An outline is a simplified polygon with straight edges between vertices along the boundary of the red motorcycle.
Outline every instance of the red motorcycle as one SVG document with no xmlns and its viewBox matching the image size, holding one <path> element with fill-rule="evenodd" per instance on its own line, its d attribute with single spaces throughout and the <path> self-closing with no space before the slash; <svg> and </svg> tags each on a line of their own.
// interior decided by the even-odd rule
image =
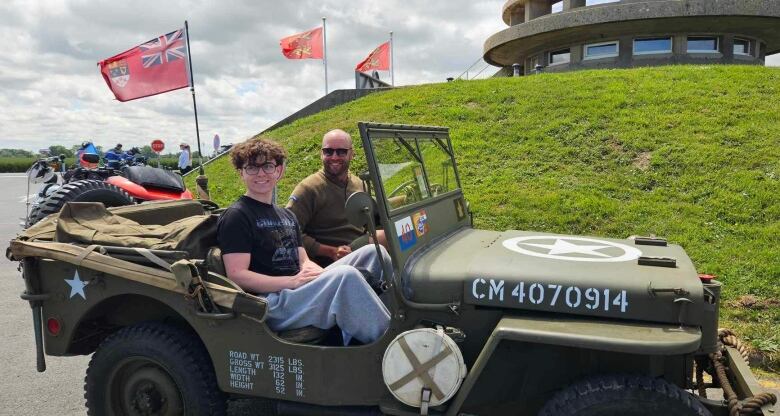
<svg viewBox="0 0 780 416">
<path fill-rule="evenodd" d="M 148 201 L 186 199 L 193 199 L 192 193 L 185 188 L 182 177 L 172 171 L 146 166 L 142 163 L 125 164 L 117 168 L 96 166 L 100 158 L 95 154 L 81 154 L 78 166 L 62 176 L 64 184 L 49 183 L 43 188 L 33 204 L 26 221 L 26 226 L 30 226 L 51 214 L 59 212 L 66 202 L 101 202 L 107 207 L 128 205 Z"/>
</svg>

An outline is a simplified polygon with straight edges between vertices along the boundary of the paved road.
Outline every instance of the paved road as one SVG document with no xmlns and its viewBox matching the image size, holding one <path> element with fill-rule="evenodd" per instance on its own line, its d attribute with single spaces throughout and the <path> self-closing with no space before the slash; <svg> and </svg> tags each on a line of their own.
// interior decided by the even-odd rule
<svg viewBox="0 0 780 416">
<path fill-rule="evenodd" d="M 0 174 L 0 249 L 3 255 L 0 259 L 0 341 L 0 366 L 2 373 L 0 380 L 0 415 L 84 415 L 83 381 L 89 357 L 47 357 L 47 372 L 38 374 L 35 367 L 35 350 L 32 329 L 31 308 L 18 297 L 24 289 L 23 279 L 16 268 L 17 264 L 7 260 L 4 255 L 7 244 L 21 228 L 18 222 L 25 214 L 24 198 L 27 191 L 26 178 L 21 174 Z"/>
</svg>

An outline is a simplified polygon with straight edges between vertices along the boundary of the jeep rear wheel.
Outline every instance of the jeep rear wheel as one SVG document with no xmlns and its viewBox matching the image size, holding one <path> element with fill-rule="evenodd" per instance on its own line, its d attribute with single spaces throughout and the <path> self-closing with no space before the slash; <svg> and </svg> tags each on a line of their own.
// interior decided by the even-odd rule
<svg viewBox="0 0 780 416">
<path fill-rule="evenodd" d="M 710 412 L 692 395 L 684 390 L 664 380 L 641 376 L 629 375 L 612 375 L 589 378 L 574 384 L 557 393 L 539 412 L 539 416 L 569 415 L 573 416 L 628 415 L 643 416 L 648 415 L 711 416 Z"/>
<path fill-rule="evenodd" d="M 167 325 L 156 323 L 145 323 L 123 329 L 111 335 L 102 342 L 90 361 L 85 381 L 85 391 L 86 405 L 90 416 L 114 415 L 121 416 L 224 415 L 226 408 L 225 395 L 218 389 L 213 367 L 205 349 L 197 338 L 189 332 Z"/>
<path fill-rule="evenodd" d="M 66 202 L 98 202 L 102 203 L 107 207 L 130 205 L 133 201 L 129 194 L 117 186 L 96 180 L 80 180 L 63 185 L 31 211 L 27 226 L 29 227 L 49 215 L 60 211 Z"/>
</svg>

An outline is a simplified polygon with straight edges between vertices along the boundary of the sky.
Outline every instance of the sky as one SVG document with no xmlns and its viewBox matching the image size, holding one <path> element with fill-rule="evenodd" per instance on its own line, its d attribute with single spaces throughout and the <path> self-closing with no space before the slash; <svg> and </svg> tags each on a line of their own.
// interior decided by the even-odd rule
<svg viewBox="0 0 780 416">
<path fill-rule="evenodd" d="M 457 77 L 476 62 L 471 74 L 486 66 L 481 60 L 483 42 L 491 35 L 507 27 L 500 17 L 504 0 L 385 0 L 374 2 L 349 2 L 342 0 L 293 0 L 154 1 L 140 0 L 125 2 L 86 0 L 3 0 L 0 4 L 0 37 L 7 46 L 0 58 L 0 148 L 44 149 L 55 143 L 70 147 L 88 139 L 107 149 L 121 142 L 125 147 L 146 145 L 156 138 L 165 141 L 167 150 L 177 150 L 177 143 L 187 142 L 197 147 L 191 94 L 188 88 L 127 102 L 117 102 L 101 77 L 97 62 L 183 26 L 184 19 L 188 20 L 201 141 L 205 154 L 212 151 L 212 137 L 218 133 L 223 144 L 243 141 L 324 95 L 324 72 L 321 60 L 288 60 L 280 53 L 279 38 L 320 26 L 326 16 L 329 89 L 354 88 L 354 67 L 393 32 L 396 86 L 446 81 L 446 77 Z M 768 58 L 767 64 L 780 65 L 780 55 Z M 495 72 L 499 68 L 489 67 L 482 76 Z M 381 79 L 390 81 L 389 73 L 381 72 Z"/>
</svg>

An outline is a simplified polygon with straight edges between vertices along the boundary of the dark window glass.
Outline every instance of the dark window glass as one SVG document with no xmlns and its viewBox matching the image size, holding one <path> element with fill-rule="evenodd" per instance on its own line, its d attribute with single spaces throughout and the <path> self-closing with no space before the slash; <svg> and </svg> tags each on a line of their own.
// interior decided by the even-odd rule
<svg viewBox="0 0 780 416">
<path fill-rule="evenodd" d="M 750 53 L 750 41 L 743 39 L 734 39 L 734 43 L 733 52 L 734 54 L 749 55 Z"/>
<path fill-rule="evenodd" d="M 652 38 L 648 39 L 636 39 L 634 42 L 634 54 L 653 53 L 658 53 L 671 52 L 672 48 L 672 42 L 671 38 Z"/>
<path fill-rule="evenodd" d="M 717 38 L 713 37 L 689 37 L 687 40 L 687 49 L 690 53 L 692 51 L 709 52 L 718 52 L 718 42 Z"/>
<path fill-rule="evenodd" d="M 600 4 L 611 3 L 621 1 L 619 0 L 586 0 L 586 6 L 596 5 Z"/>
<path fill-rule="evenodd" d="M 556 51 L 550 53 L 550 64 L 566 63 L 570 62 L 570 49 L 565 49 Z"/>
<path fill-rule="evenodd" d="M 617 43 L 608 43 L 610 44 L 590 45 L 586 46 L 586 56 L 589 57 L 605 56 L 610 55 L 618 55 L 618 47 Z"/>
</svg>

